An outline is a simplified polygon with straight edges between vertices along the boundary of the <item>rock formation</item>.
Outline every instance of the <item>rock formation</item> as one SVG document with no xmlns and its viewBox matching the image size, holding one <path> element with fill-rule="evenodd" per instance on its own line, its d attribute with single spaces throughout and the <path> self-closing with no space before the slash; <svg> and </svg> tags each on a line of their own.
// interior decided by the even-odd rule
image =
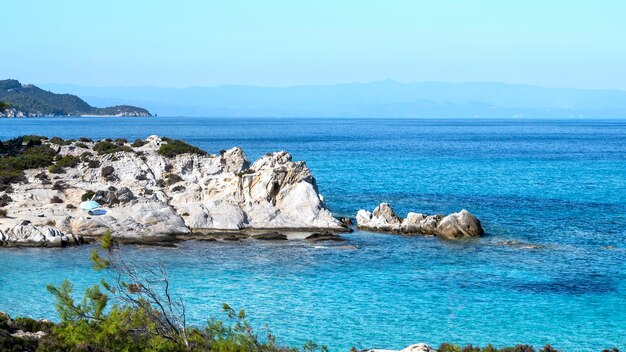
<svg viewBox="0 0 626 352">
<path fill-rule="evenodd" d="M 364 210 L 359 210 L 356 217 L 358 229 L 386 232 L 411 235 L 414 234 L 433 235 L 448 239 L 456 239 L 470 237 L 477 237 L 484 234 L 480 221 L 473 215 L 466 210 L 451 214 L 446 216 L 442 215 L 429 215 L 411 212 L 403 219 L 397 216 L 389 204 L 382 203 L 371 212 Z"/>
<path fill-rule="evenodd" d="M 194 232 L 207 233 L 229 231 L 241 232 L 252 229 L 327 231 L 336 232 L 347 230 L 325 206 L 323 197 L 319 194 L 315 180 L 305 163 L 292 161 L 291 155 L 283 151 L 265 155 L 251 165 L 243 151 L 238 148 L 223 151 L 218 155 L 208 155 L 198 149 L 194 152 L 164 153 L 161 146 L 177 142 L 151 135 L 148 139 L 131 144 L 123 140 L 93 142 L 88 140 L 54 144 L 47 140 L 42 143 L 56 150 L 56 164 L 47 169 L 25 169 L 23 180 L 12 184 L 5 217 L 0 217 L 0 245 L 52 245 L 78 243 L 81 237 L 100 236 L 107 228 L 117 237 L 134 241 L 169 238 L 183 238 Z M 80 208 L 81 201 L 92 199 L 100 203 L 104 214 L 94 215 Z M 58 167 L 60 160 L 75 161 L 75 165 Z"/>
<path fill-rule="evenodd" d="M 401 350 L 394 350 L 378 349 L 374 349 L 366 350 L 366 352 L 437 352 L 435 349 L 424 343 L 419 343 L 407 347 Z"/>
</svg>

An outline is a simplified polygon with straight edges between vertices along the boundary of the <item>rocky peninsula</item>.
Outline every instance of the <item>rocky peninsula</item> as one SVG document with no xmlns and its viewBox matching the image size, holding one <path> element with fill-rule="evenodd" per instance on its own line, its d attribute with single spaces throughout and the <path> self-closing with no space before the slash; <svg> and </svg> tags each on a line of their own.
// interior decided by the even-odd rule
<svg viewBox="0 0 626 352">
<path fill-rule="evenodd" d="M 292 160 L 292 156 L 284 151 L 266 154 L 254 162 L 250 162 L 243 150 L 237 147 L 211 155 L 182 141 L 156 136 L 130 142 L 124 139 L 94 141 L 86 138 L 71 140 L 33 136 L 24 136 L 0 143 L 0 246 L 45 246 L 54 247 L 81 243 L 100 236 L 109 229 L 118 240 L 133 243 L 155 243 L 189 239 L 222 240 L 237 240 L 248 238 L 263 240 L 308 239 L 312 241 L 341 241 L 337 233 L 351 231 L 349 218 L 336 219 L 326 205 L 314 178 L 305 162 Z M 427 234 L 449 239 L 480 236 L 483 231 L 479 220 L 465 210 L 448 216 L 411 213 L 404 219 L 399 218 L 387 203 L 382 203 L 371 213 L 361 209 L 356 217 L 358 229 L 404 234 Z M 96 205 L 86 209 L 85 203 Z"/>
<path fill-rule="evenodd" d="M 45 166 L 14 171 L 13 178 L 4 171 L 0 197 L 4 211 L 0 219 L 0 244 L 57 246 L 81 242 L 83 238 L 99 237 L 108 229 L 119 239 L 134 242 L 144 242 L 205 237 L 256 235 L 261 239 L 277 239 L 275 231 L 304 232 L 304 236 L 316 232 L 330 233 L 348 231 L 328 210 L 318 190 L 315 179 L 304 162 L 293 162 L 290 154 L 283 152 L 268 153 L 252 164 L 240 148 L 224 149 L 217 155 L 211 155 L 181 141 L 152 136 L 132 143 L 122 139 L 97 141 L 34 137 L 6 143 L 5 150 L 23 149 L 21 155 L 3 158 L 4 164 L 38 163 Z M 80 204 L 90 200 L 97 202 L 101 207 L 88 213 Z"/>
</svg>

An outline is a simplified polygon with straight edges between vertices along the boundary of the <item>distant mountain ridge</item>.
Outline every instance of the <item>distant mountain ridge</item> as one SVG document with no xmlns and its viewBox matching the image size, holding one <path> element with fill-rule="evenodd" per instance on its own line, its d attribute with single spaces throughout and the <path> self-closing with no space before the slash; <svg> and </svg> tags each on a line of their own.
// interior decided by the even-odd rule
<svg viewBox="0 0 626 352">
<path fill-rule="evenodd" d="M 244 117 L 410 117 L 435 118 L 626 118 L 626 91 L 559 88 L 547 88 L 525 85 L 483 82 L 457 83 L 435 82 L 403 83 L 387 80 L 369 83 L 354 83 L 331 85 L 283 87 L 285 88 L 230 85 L 211 87 L 165 88 L 151 87 L 84 87 L 72 85 L 47 84 L 42 86 L 53 91 L 79 94 L 87 101 L 96 105 L 128 104 L 145 106 L 160 115 L 173 116 Z"/>
<path fill-rule="evenodd" d="M 26 117 L 49 116 L 79 116 L 84 115 L 107 116 L 151 116 L 148 110 L 128 105 L 119 105 L 110 107 L 102 108 L 93 107 L 76 95 L 68 94 L 56 94 L 42 89 L 36 86 L 28 84 L 24 85 L 18 81 L 13 79 L 0 80 L 0 101 L 8 105 L 8 109 L 3 108 L 0 112 L 0 117 Z"/>
</svg>

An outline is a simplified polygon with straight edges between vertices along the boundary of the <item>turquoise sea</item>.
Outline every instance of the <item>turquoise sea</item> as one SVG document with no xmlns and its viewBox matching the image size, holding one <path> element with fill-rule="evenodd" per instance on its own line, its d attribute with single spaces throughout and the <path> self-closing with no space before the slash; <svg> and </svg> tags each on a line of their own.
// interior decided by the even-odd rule
<svg viewBox="0 0 626 352">
<path fill-rule="evenodd" d="M 566 351 L 596 351 L 613 346 L 626 349 L 626 121 L 532 120 L 285 119 L 155 118 L 61 118 L 0 120 L 0 139 L 30 134 L 76 138 L 124 137 L 132 140 L 156 134 L 182 139 L 213 153 L 234 146 L 242 146 L 251 160 L 269 151 L 287 150 L 298 160 L 307 161 L 329 206 L 337 216 L 354 216 L 359 208 L 371 209 L 383 201 L 391 203 L 401 216 L 408 211 L 447 213 L 466 208 L 482 220 L 487 236 L 467 242 L 449 242 L 430 237 L 406 237 L 357 231 L 346 236 L 359 250 L 329 249 L 298 241 L 283 243 L 244 242 L 240 243 L 184 242 L 176 248 L 125 246 L 128 256 L 164 261 L 194 323 L 218 315 L 223 302 L 246 310 L 257 327 L 266 323 L 284 343 L 299 344 L 311 339 L 338 351 L 369 347 L 399 348 L 421 341 L 436 345 L 442 342 L 507 345 L 524 342 L 538 346 L 548 343 Z M 55 317 L 53 301 L 44 286 L 69 277 L 78 291 L 99 281 L 90 268 L 87 255 L 92 246 L 59 249 L 0 249 L 0 311 L 37 317 Z M 512 240 L 541 246 L 537 249 L 526 249 L 497 243 Z"/>
</svg>

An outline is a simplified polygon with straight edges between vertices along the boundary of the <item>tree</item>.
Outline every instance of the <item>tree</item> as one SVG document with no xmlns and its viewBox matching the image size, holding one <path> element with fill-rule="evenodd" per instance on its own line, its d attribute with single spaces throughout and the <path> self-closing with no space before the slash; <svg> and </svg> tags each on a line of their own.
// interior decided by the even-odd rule
<svg viewBox="0 0 626 352">
<path fill-rule="evenodd" d="M 265 338 L 261 339 L 249 323 L 243 310 L 238 312 L 224 303 L 223 308 L 231 324 L 211 318 L 204 327 L 188 327 L 183 300 L 173 298 L 170 282 L 167 272 L 161 263 L 141 261 L 141 263 L 124 258 L 122 250 L 108 230 L 102 237 L 100 250 L 95 249 L 90 253 L 93 268 L 106 274 L 99 284 L 87 289 L 82 300 L 78 304 L 72 297 L 72 284 L 67 280 L 58 286 L 49 285 L 48 290 L 56 297 L 57 309 L 62 321 L 54 330 L 52 335 L 42 341 L 43 351 L 61 350 L 110 351 L 124 350 L 131 351 L 242 351 L 277 352 L 298 351 L 298 349 L 278 346 L 272 333 L 268 330 Z M 305 352 L 327 351 L 326 347 L 309 342 L 301 347 Z"/>
<path fill-rule="evenodd" d="M 8 103 L 0 101 L 0 112 L 3 112 L 9 109 L 10 107 L 10 105 Z"/>
</svg>

